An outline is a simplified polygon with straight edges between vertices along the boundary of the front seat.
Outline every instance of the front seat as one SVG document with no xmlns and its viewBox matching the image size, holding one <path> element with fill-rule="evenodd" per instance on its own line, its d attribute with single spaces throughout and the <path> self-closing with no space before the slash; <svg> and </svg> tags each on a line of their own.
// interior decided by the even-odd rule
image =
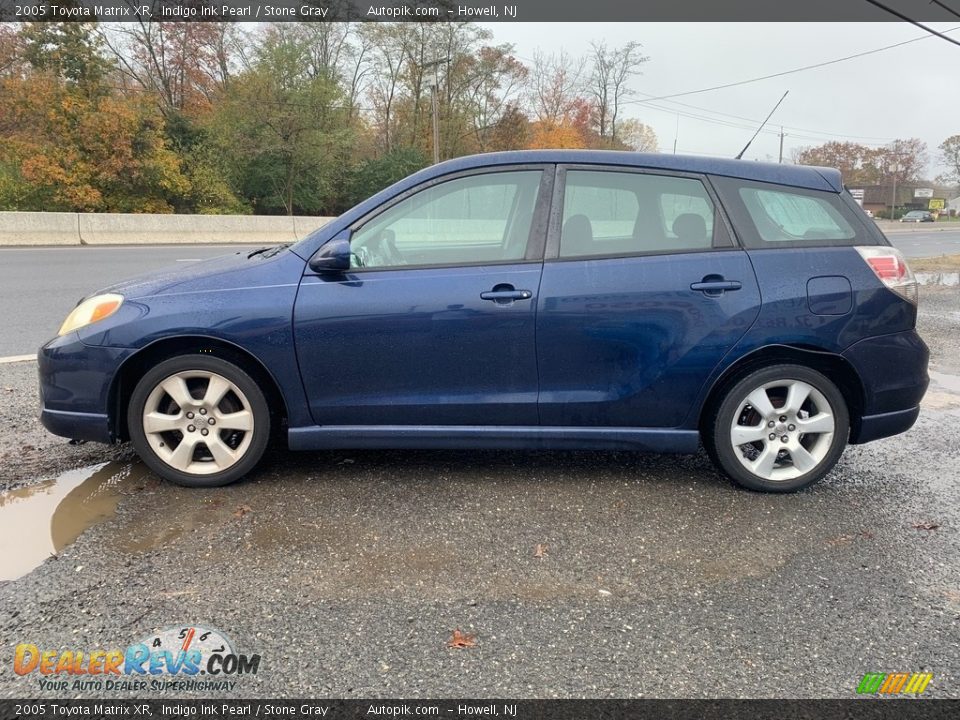
<svg viewBox="0 0 960 720">
<path fill-rule="evenodd" d="M 594 246 L 594 238 L 591 221 L 585 214 L 576 214 L 567 219 L 562 228 L 561 235 L 561 256 L 583 256 L 598 253 Z"/>
<path fill-rule="evenodd" d="M 710 246 L 711 240 L 707 236 L 706 221 L 700 214 L 686 213 L 678 216 L 673 223 L 673 231 L 677 238 L 684 248 L 705 248 Z"/>
</svg>

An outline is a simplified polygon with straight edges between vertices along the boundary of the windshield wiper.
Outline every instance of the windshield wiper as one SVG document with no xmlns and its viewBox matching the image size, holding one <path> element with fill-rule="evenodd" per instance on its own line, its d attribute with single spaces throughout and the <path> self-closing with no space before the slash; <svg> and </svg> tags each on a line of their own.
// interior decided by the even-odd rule
<svg viewBox="0 0 960 720">
<path fill-rule="evenodd" d="M 266 257 L 270 257 L 278 253 L 292 244 L 291 242 L 282 244 L 260 248 L 251 252 L 247 256 L 248 259 L 258 255 L 263 255 Z"/>
</svg>

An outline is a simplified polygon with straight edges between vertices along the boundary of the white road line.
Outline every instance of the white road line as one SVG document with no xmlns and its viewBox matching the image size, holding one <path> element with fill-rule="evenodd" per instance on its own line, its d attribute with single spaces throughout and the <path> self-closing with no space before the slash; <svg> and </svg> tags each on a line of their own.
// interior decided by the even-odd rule
<svg viewBox="0 0 960 720">
<path fill-rule="evenodd" d="M 31 361 L 36 361 L 36 354 L 30 354 L 28 355 L 23 355 L 0 357 L 0 364 L 6 364 Z"/>
<path fill-rule="evenodd" d="M 176 262 L 199 262 L 203 260 L 200 258 L 187 258 L 185 259 L 176 259 Z"/>
</svg>

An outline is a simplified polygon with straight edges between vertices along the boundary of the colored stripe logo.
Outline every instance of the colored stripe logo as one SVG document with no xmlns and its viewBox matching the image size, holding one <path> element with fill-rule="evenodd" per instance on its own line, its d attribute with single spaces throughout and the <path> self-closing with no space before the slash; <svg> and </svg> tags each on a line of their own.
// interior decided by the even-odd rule
<svg viewBox="0 0 960 720">
<path fill-rule="evenodd" d="M 867 673 L 863 677 L 855 691 L 859 694 L 911 694 L 918 695 L 924 692 L 933 677 L 932 673 Z"/>
</svg>

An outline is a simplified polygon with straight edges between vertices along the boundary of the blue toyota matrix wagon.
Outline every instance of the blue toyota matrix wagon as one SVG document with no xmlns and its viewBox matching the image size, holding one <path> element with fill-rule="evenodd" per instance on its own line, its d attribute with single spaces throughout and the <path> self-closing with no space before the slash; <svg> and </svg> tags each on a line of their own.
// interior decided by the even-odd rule
<svg viewBox="0 0 960 720">
<path fill-rule="evenodd" d="M 39 356 L 43 424 L 56 435 L 108 443 L 130 440 L 146 464 L 164 478 L 190 487 L 230 484 L 253 470 L 272 437 L 282 437 L 291 448 L 579 448 L 694 453 L 702 443 L 716 465 L 743 487 L 774 492 L 795 491 L 819 480 L 832 468 L 848 443 L 862 443 L 903 432 L 914 424 L 927 383 L 928 350 L 915 330 L 918 285 L 902 256 L 850 198 L 836 170 L 655 154 L 549 150 L 478 155 L 441 163 L 401 180 L 295 244 L 234 253 L 177 271 L 131 280 L 82 299 Z"/>
</svg>

